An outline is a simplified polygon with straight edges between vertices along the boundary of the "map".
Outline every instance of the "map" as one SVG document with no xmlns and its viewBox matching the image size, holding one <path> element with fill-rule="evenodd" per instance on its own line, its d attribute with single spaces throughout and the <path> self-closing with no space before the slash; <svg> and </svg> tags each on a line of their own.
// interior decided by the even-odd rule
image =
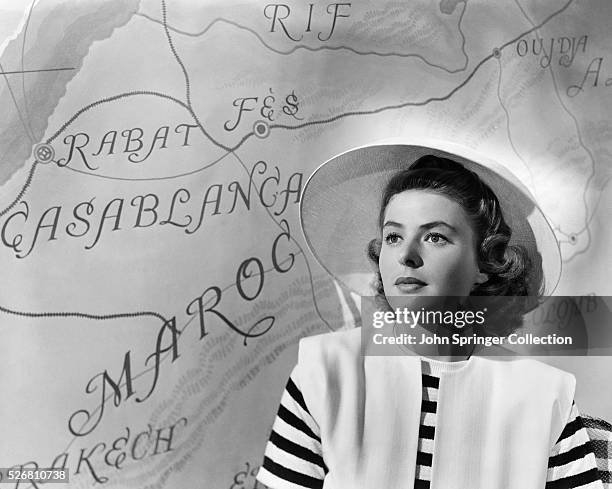
<svg viewBox="0 0 612 489">
<path fill-rule="evenodd" d="M 299 227 L 299 197 L 309 175 L 323 162 L 350 149 L 384 140 L 445 140 L 491 156 L 512 171 L 532 193 L 559 240 L 563 271 L 555 295 L 612 295 L 605 268 L 612 262 L 610 248 L 612 114 L 612 3 L 600 0 L 486 2 L 473 0 L 336 2 L 181 0 L 4 0 L 0 6 L 0 313 L 3 401 L 0 411 L 0 467 L 68 469 L 69 487 L 161 487 L 264 488 L 254 478 L 301 337 L 347 328 L 356 308 L 349 292 L 328 276 L 311 254 Z"/>
</svg>

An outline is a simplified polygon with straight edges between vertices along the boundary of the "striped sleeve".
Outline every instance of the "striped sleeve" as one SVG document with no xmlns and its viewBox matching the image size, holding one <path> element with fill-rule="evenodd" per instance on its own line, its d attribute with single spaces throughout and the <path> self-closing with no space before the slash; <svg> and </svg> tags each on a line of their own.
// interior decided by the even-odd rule
<svg viewBox="0 0 612 489">
<path fill-rule="evenodd" d="M 426 362 L 422 360 L 422 396 L 421 411 L 417 451 L 415 480 L 414 489 L 429 489 L 431 484 L 431 474 L 433 459 L 437 404 L 438 400 L 438 393 L 440 381 L 439 377 L 432 375 L 430 365 Z"/>
<path fill-rule="evenodd" d="M 319 428 L 309 411 L 299 386 L 299 380 L 294 369 L 287 383 L 265 451 L 263 464 L 257 475 L 257 480 L 273 489 L 287 489 L 322 488 L 324 479 L 327 469 L 323 459 Z"/>
<path fill-rule="evenodd" d="M 575 488 L 586 489 L 603 489 L 603 485 L 599 476 L 596 461 L 591 442 L 582 419 L 575 404 L 573 403 L 569 418 L 564 429 L 549 456 L 546 489 L 571 489 Z"/>
</svg>

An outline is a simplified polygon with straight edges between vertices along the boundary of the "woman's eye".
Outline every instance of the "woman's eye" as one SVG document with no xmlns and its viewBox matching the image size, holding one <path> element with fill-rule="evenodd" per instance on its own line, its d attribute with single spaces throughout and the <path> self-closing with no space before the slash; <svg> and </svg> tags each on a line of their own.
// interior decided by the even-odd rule
<svg viewBox="0 0 612 489">
<path fill-rule="evenodd" d="M 443 235 L 439 233 L 428 233 L 425 237 L 425 242 L 430 242 L 434 244 L 445 244 L 449 242 L 449 240 Z"/>
<path fill-rule="evenodd" d="M 401 238 L 400 234 L 394 233 L 390 233 L 385 236 L 384 240 L 386 244 L 390 245 L 397 244 Z"/>
</svg>

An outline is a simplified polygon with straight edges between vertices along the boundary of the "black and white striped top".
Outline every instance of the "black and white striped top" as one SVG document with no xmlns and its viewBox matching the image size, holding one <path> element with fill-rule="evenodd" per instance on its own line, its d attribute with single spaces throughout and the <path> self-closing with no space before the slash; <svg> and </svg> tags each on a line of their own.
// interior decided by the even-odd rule
<svg viewBox="0 0 612 489">
<path fill-rule="evenodd" d="M 418 446 L 416 465 L 414 489 L 429 489 L 431 478 L 431 470 L 433 459 L 433 447 L 435 435 L 437 404 L 440 379 L 438 376 L 432 375 L 430 362 L 422 361 L 422 398 Z"/>
<path fill-rule="evenodd" d="M 283 394 L 276 419 L 265 451 L 264 460 L 257 477 L 263 483 L 274 489 L 322 488 L 324 478 L 328 471 L 323 455 L 318 425 L 311 415 L 300 390 L 291 377 Z M 574 403 L 565 427 L 549 456 L 546 489 L 569 489 L 573 488 L 590 489 L 601 488 L 596 461 L 586 429 Z M 429 489 L 433 462 L 433 449 L 435 437 L 437 404 L 441 370 L 459 368 L 463 362 L 432 362 L 424 361 L 422 365 L 422 401 L 414 489 Z"/>
</svg>

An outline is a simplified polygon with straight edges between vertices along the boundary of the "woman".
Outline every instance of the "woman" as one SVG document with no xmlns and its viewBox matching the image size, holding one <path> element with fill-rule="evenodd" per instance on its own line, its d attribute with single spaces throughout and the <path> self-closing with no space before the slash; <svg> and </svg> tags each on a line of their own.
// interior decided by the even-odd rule
<svg viewBox="0 0 612 489">
<path fill-rule="evenodd" d="M 507 362 L 473 356 L 474 347 L 444 352 L 444 357 L 411 356 L 362 356 L 364 335 L 357 329 L 302 339 L 298 362 L 289 379 L 257 479 L 274 489 L 306 487 L 345 488 L 418 488 L 471 489 L 602 488 L 590 443 L 573 400 L 575 383 L 572 375 L 530 359 Z M 368 247 L 368 256 L 375 268 L 374 288 L 383 309 L 397 310 L 407 307 L 447 307 L 449 297 L 457 297 L 453 309 L 477 295 L 498 298 L 505 321 L 495 321 L 493 334 L 505 336 L 520 326 L 523 314 L 533 307 L 533 301 L 502 299 L 506 296 L 538 298 L 546 285 L 555 286 L 559 271 L 555 238 L 533 201 L 510 179 L 468 158 L 432 148 L 402 145 L 368 147 L 346 153 L 321 166 L 308 181 L 302 201 L 301 216 L 307 242 L 320 263 L 336 278 L 364 296 L 368 291 L 363 284 L 367 274 L 357 254 L 366 233 L 378 234 Z M 383 189 L 379 216 L 372 226 L 372 201 L 367 190 Z"/>
</svg>

